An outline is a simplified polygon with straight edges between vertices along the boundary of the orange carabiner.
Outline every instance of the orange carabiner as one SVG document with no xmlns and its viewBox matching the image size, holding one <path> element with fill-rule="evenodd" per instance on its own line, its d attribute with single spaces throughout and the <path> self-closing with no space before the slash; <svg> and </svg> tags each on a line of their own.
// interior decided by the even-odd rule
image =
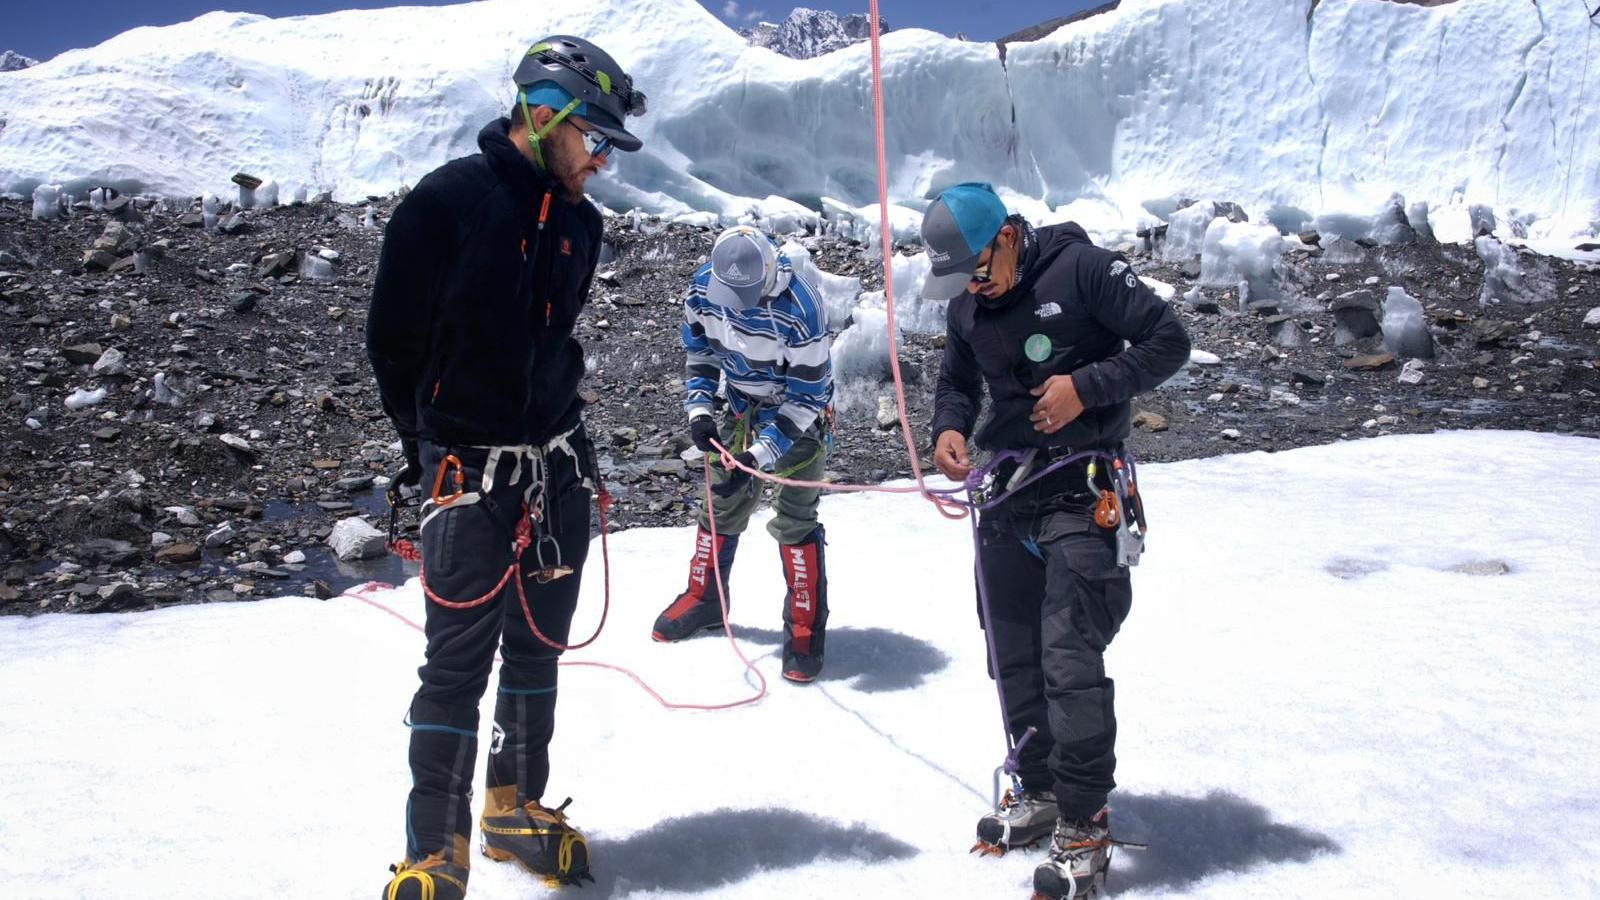
<svg viewBox="0 0 1600 900">
<path fill-rule="evenodd" d="M 441 460 L 434 483 L 432 495 L 432 500 L 436 506 L 447 506 L 460 498 L 464 493 L 465 476 L 463 466 L 459 458 L 451 454 Z M 454 493 L 446 496 L 441 496 L 447 472 L 452 466 L 454 470 Z"/>
<path fill-rule="evenodd" d="M 1097 525 L 1104 529 L 1113 529 L 1117 527 L 1121 517 L 1114 493 L 1109 490 L 1102 489 L 1094 508 L 1094 519 Z"/>
</svg>

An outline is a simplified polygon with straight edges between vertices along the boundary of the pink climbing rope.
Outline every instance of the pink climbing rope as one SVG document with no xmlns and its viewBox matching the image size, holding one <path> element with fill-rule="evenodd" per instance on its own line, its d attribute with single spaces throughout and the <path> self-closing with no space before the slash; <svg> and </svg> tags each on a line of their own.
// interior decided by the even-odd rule
<svg viewBox="0 0 1600 900">
<path fill-rule="evenodd" d="M 884 102 L 877 0 L 870 0 L 870 34 L 874 108 L 874 122 L 880 217 L 880 244 L 883 262 L 890 365 L 894 384 L 899 424 L 911 464 L 915 486 L 898 487 L 790 479 L 764 472 L 738 462 L 721 442 L 714 442 L 721 456 L 721 464 L 730 471 L 738 469 L 762 480 L 780 485 L 843 493 L 849 492 L 905 494 L 916 493 L 929 500 L 942 515 L 958 521 L 969 514 L 969 505 L 950 498 L 958 489 L 934 489 L 927 486 L 907 410 L 904 383 L 899 363 L 892 264 L 893 241 L 888 210 L 886 149 L 884 122 Z"/>
<path fill-rule="evenodd" d="M 908 413 L 904 382 L 899 363 L 892 264 L 893 242 L 888 208 L 887 167 L 879 5 L 877 0 L 869 0 L 870 39 L 875 141 L 880 219 L 880 247 L 883 263 L 889 353 L 899 422 L 916 484 L 902 487 L 824 482 L 785 478 L 743 465 L 719 442 L 713 442 L 727 471 L 742 470 L 754 477 L 774 484 L 843 493 L 921 494 L 945 517 L 956 521 L 971 514 L 971 504 L 951 498 L 961 488 L 935 489 L 927 486 Z M 724 633 L 738 658 L 760 683 L 756 695 L 720 705 L 670 702 L 634 672 L 622 666 L 598 661 L 560 661 L 561 666 L 600 668 L 624 674 L 666 709 L 714 710 L 729 709 L 757 703 L 769 693 L 765 677 L 740 648 L 728 621 L 727 591 L 722 576 L 717 541 L 712 541 L 713 568 L 719 590 Z M 423 632 L 422 625 L 365 595 L 390 585 L 370 582 L 345 593 Z M 710 530 L 715 533 L 710 456 L 704 462 L 705 505 Z M 609 610 L 610 591 L 609 560 L 602 507 L 602 555 L 605 578 L 605 608 Z M 521 599 L 526 621 L 546 644 L 567 650 L 538 633 L 524 595 Z M 605 620 L 605 612 L 593 637 L 572 647 L 586 646 L 598 638 Z M 442 600 L 428 593 L 435 603 Z M 519 596 L 522 582 L 518 576 Z"/>
<path fill-rule="evenodd" d="M 755 675 L 759 686 L 756 693 L 744 699 L 718 704 L 671 702 L 635 672 L 621 665 L 598 661 L 574 660 L 560 660 L 558 666 L 594 668 L 616 672 L 629 678 L 659 704 L 670 710 L 691 710 L 710 711 L 725 710 L 755 704 L 768 695 L 768 684 L 763 674 L 745 654 L 734 637 L 728 619 L 727 591 L 722 576 L 717 545 L 712 541 L 713 568 L 719 590 L 724 634 L 747 671 Z M 343 594 L 385 613 L 422 634 L 426 632 L 423 626 L 406 616 L 368 596 L 375 591 L 396 589 L 393 585 L 372 581 L 347 591 Z M 606 537 L 606 518 L 602 507 L 601 518 L 601 538 L 605 601 L 602 618 L 593 636 L 572 648 L 587 646 L 596 640 L 603 629 L 610 602 L 609 552 Z M 518 575 L 519 597 L 526 621 L 540 639 L 548 645 L 558 649 L 569 649 L 545 637 L 533 624 L 533 618 Z M 710 461 L 706 459 L 704 472 L 707 514 L 711 530 L 715 534 L 715 515 L 712 505 Z M 426 598 L 431 602 L 440 602 L 430 591 Z M 474 604 L 490 600 L 490 595 L 479 599 Z M 446 604 L 450 608 L 464 608 L 459 604 Z"/>
</svg>

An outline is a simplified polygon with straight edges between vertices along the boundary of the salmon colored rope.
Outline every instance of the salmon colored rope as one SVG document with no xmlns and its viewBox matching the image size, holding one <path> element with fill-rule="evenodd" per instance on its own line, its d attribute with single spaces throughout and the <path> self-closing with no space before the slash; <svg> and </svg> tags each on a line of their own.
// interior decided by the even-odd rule
<svg viewBox="0 0 1600 900">
<path fill-rule="evenodd" d="M 908 414 L 904 383 L 899 363 L 892 264 L 893 239 L 888 211 L 886 145 L 885 141 L 883 81 L 881 68 L 880 31 L 877 0 L 870 2 L 870 36 L 874 105 L 874 120 L 880 215 L 880 242 L 883 261 L 890 363 L 895 389 L 898 417 L 916 485 L 906 487 L 848 484 L 790 479 L 763 472 L 738 462 L 721 442 L 713 442 L 721 455 L 721 464 L 730 471 L 739 469 L 759 479 L 780 485 L 833 492 L 916 493 L 929 500 L 942 515 L 953 520 L 960 520 L 969 514 L 968 506 L 947 496 L 955 491 L 941 492 L 927 487 Z"/>
<path fill-rule="evenodd" d="M 617 672 L 629 678 L 659 704 L 670 710 L 693 710 L 710 711 L 725 710 L 754 704 L 768 696 L 768 684 L 763 674 L 743 652 L 733 635 L 728 620 L 727 590 L 722 577 L 715 541 L 712 542 L 713 565 L 721 599 L 724 634 L 747 671 L 754 674 L 759 685 L 756 693 L 744 699 L 720 704 L 681 703 L 668 700 L 635 672 L 623 666 L 599 661 L 559 661 L 558 666 L 596 668 Z M 604 594 L 605 598 L 601 620 L 593 636 L 583 642 L 568 646 L 559 645 L 541 633 L 535 624 L 522 586 L 518 563 L 513 563 L 507 577 L 516 573 L 519 598 L 527 624 L 540 640 L 556 649 L 579 649 L 593 643 L 603 630 L 609 612 L 611 589 L 606 513 L 611 499 L 607 492 L 599 496 Z M 385 613 L 421 633 L 426 633 L 422 625 L 367 595 L 380 590 L 395 590 L 393 585 L 373 581 L 349 590 L 343 594 Z M 454 609 L 467 608 L 487 602 L 506 583 L 504 576 L 494 592 L 466 603 L 454 603 L 440 599 L 422 584 L 429 601 Z M 715 514 L 711 507 L 711 475 L 709 458 L 704 469 L 707 515 L 714 534 L 715 530 Z"/>
</svg>

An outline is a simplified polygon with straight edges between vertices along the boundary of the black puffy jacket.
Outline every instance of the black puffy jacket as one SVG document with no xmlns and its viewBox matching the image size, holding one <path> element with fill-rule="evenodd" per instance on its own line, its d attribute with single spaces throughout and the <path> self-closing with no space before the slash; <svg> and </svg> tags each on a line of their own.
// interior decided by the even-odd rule
<svg viewBox="0 0 1600 900">
<path fill-rule="evenodd" d="M 950 302 L 947 312 L 947 338 L 936 393 L 932 437 L 951 429 L 969 437 L 977 418 L 985 382 L 993 409 L 975 441 L 988 450 L 1039 448 L 1112 449 L 1130 434 L 1130 398 L 1162 383 L 1186 364 L 1191 346 L 1187 335 L 1172 309 L 1141 282 L 1121 255 L 1095 246 L 1080 226 L 1070 223 L 1033 229 L 1016 217 L 1009 221 L 1023 230 L 1018 284 L 995 301 L 966 292 Z M 1036 430 L 1029 418 L 1037 399 L 1029 391 L 1057 374 L 1070 374 L 1086 411 L 1052 436 Z M 1025 350 L 1032 338 L 1037 362 Z"/>
<path fill-rule="evenodd" d="M 477 138 L 481 153 L 450 161 L 423 178 L 396 209 L 387 227 L 367 325 L 367 350 L 381 391 L 383 407 L 403 437 L 420 437 L 443 446 L 539 444 L 577 424 L 583 405 L 575 392 L 584 372 L 583 350 L 571 333 L 587 296 L 601 245 L 601 214 L 588 201 L 567 202 L 560 188 L 518 151 L 508 138 L 508 118 L 485 125 Z"/>
</svg>

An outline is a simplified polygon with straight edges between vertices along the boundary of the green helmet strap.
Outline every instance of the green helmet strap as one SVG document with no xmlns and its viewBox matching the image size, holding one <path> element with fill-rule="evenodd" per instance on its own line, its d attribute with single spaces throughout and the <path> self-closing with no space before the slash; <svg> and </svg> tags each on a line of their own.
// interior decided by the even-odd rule
<svg viewBox="0 0 1600 900">
<path fill-rule="evenodd" d="M 529 129 L 529 142 L 538 165 L 542 168 L 548 170 L 542 155 L 541 142 L 569 115 L 581 104 L 581 100 L 574 98 L 560 110 L 541 128 L 534 131 L 531 112 L 528 106 L 526 92 L 519 90 L 518 99 L 525 122 Z"/>
</svg>

